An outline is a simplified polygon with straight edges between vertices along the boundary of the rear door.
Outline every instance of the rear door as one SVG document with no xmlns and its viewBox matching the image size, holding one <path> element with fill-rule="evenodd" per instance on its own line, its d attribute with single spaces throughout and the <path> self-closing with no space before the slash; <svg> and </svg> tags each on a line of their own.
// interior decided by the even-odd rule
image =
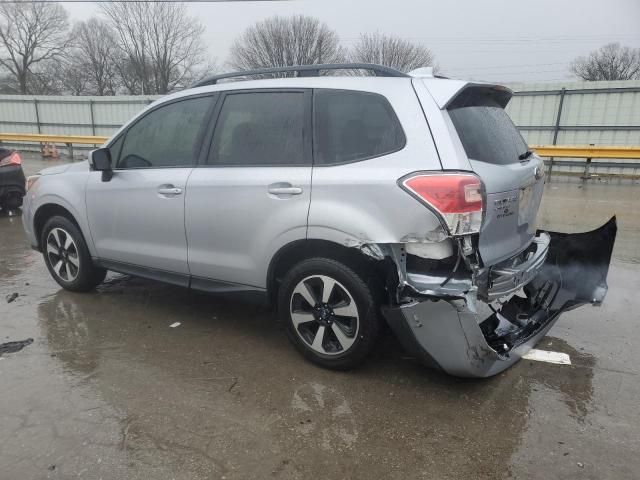
<svg viewBox="0 0 640 480">
<path fill-rule="evenodd" d="M 504 90 L 475 86 L 463 90 L 447 107 L 446 112 L 461 142 L 472 169 L 483 181 L 486 191 L 485 216 L 479 240 L 479 250 L 485 265 L 491 265 L 515 255 L 528 246 L 536 233 L 536 219 L 543 192 L 544 182 L 544 166 L 541 159 L 528 151 L 528 146 L 504 109 L 510 97 Z"/>
<path fill-rule="evenodd" d="M 185 222 L 188 244 L 188 261 L 194 287 L 207 290 L 242 289 L 246 287 L 265 288 L 268 265 L 274 254 L 287 243 L 306 238 L 307 218 L 311 194 L 311 90 L 290 89 L 282 90 L 227 91 L 220 100 L 218 110 L 214 115 L 217 119 L 205 164 L 197 166 L 189 179 Z"/>
</svg>

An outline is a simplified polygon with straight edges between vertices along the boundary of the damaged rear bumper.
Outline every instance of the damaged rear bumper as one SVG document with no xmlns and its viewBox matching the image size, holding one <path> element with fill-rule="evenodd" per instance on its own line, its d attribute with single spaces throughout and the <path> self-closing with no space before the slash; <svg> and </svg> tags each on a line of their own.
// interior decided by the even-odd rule
<svg viewBox="0 0 640 480">
<path fill-rule="evenodd" d="M 525 258 L 515 266 L 504 266 L 480 272 L 471 288 L 462 295 L 416 295 L 405 303 L 382 309 L 387 321 L 405 348 L 415 356 L 430 365 L 459 377 L 488 377 L 499 373 L 515 363 L 544 337 L 563 312 L 590 303 L 596 305 L 602 302 L 607 290 L 606 278 L 616 234 L 615 217 L 598 229 L 587 233 L 569 234 L 550 232 L 540 232 Z"/>
</svg>

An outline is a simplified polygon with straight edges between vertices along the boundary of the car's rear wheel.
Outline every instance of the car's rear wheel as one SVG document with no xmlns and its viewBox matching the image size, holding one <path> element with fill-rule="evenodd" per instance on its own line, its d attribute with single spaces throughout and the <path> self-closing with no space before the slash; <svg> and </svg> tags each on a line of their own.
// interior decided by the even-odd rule
<svg viewBox="0 0 640 480">
<path fill-rule="evenodd" d="M 107 271 L 94 265 L 83 237 L 77 226 L 66 217 L 54 216 L 46 222 L 42 232 L 41 243 L 44 259 L 50 273 L 57 283 L 67 290 L 83 292 L 90 290 L 103 281 Z"/>
<path fill-rule="evenodd" d="M 292 268 L 286 275 L 279 290 L 278 306 L 280 315 L 286 326 L 289 338 L 300 352 L 311 361 L 324 367 L 335 369 L 344 369 L 353 368 L 363 361 L 373 348 L 380 331 L 380 323 L 379 309 L 370 286 L 352 269 L 340 262 L 325 258 L 312 258 L 301 262 Z"/>
</svg>

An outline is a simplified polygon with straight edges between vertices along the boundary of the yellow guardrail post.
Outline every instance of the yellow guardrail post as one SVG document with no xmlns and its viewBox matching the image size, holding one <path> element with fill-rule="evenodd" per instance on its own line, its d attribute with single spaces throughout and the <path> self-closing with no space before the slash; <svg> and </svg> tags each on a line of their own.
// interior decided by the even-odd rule
<svg viewBox="0 0 640 480">
<path fill-rule="evenodd" d="M 592 159 L 591 157 L 587 157 L 586 160 L 585 164 L 584 173 L 582 177 L 583 182 L 590 178 L 591 178 L 590 170 Z M 594 146 L 594 144 L 590 144 L 590 146 Z"/>
</svg>

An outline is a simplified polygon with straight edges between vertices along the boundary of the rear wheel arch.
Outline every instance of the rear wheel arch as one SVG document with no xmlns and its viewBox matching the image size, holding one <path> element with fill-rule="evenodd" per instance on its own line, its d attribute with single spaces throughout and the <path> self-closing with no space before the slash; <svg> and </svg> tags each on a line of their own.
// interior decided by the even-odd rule
<svg viewBox="0 0 640 480">
<path fill-rule="evenodd" d="M 384 262 L 377 261 L 366 255 L 359 249 L 354 247 L 347 247 L 331 241 L 318 239 L 296 240 L 280 248 L 273 257 L 269 265 L 267 276 L 267 289 L 269 299 L 272 305 L 277 306 L 278 291 L 282 280 L 289 270 L 302 261 L 312 258 L 325 258 L 338 261 L 352 269 L 367 283 L 371 284 L 372 289 L 376 294 L 383 295 L 384 275 Z M 379 277 L 376 273 L 380 273 Z"/>
<path fill-rule="evenodd" d="M 40 250 L 42 247 L 41 242 L 41 238 L 43 231 L 45 225 L 49 219 L 55 216 L 61 216 L 70 220 L 78 229 L 82 234 L 82 229 L 72 213 L 64 207 L 58 204 L 52 203 L 48 203 L 39 207 L 36 211 L 33 222 L 34 231 Z"/>
</svg>

